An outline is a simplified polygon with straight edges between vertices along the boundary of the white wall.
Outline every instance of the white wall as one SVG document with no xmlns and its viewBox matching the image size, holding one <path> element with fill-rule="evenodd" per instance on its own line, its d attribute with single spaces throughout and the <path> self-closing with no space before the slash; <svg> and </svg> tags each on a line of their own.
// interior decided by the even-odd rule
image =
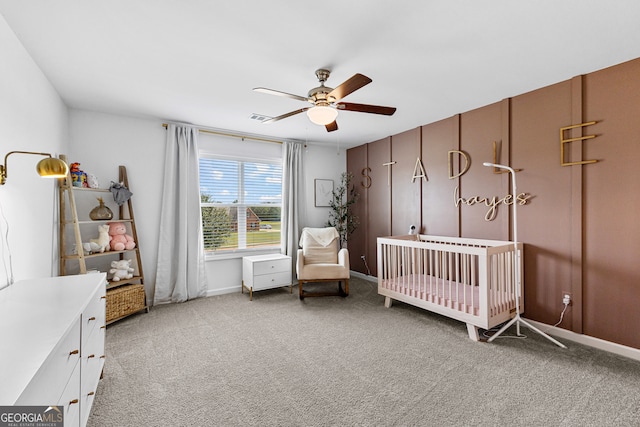
<svg viewBox="0 0 640 427">
<path fill-rule="evenodd" d="M 126 166 L 129 187 L 133 194 L 132 201 L 138 238 L 137 244 L 140 251 L 147 294 L 151 302 L 156 270 L 158 234 L 160 215 L 166 132 L 160 120 L 134 118 L 82 110 L 70 109 L 70 131 L 71 139 L 70 148 L 67 154 L 69 162 L 80 162 L 80 169 L 97 177 L 101 188 L 109 188 L 111 181 L 117 182 L 119 165 Z M 113 201 L 112 197 L 107 193 L 104 200 L 108 197 Z M 97 228 L 95 235 L 87 237 L 97 237 Z"/>
<path fill-rule="evenodd" d="M 57 194 L 55 181 L 41 178 L 35 173 L 35 166 L 42 156 L 15 154 L 8 158 L 8 182 L 0 188 L 0 243 L 0 288 L 4 287 L 9 281 L 11 263 L 15 280 L 58 275 Z M 2 57 L 0 64 L 0 160 L 11 150 L 46 152 L 55 155 L 68 149 L 68 111 L 63 101 L 21 44 L 0 14 L 0 50 Z"/>
<path fill-rule="evenodd" d="M 340 182 L 341 174 L 346 171 L 346 150 L 334 144 L 330 145 L 326 144 L 308 144 L 305 150 L 305 175 L 306 181 L 305 185 L 307 198 L 305 202 L 306 214 L 306 221 L 304 226 L 315 227 L 324 227 L 329 218 L 329 207 L 314 207 L 314 197 L 315 188 L 314 185 L 314 179 L 330 179 L 334 181 L 334 189 Z"/>
<path fill-rule="evenodd" d="M 110 181 L 117 179 L 118 165 L 126 165 L 131 190 L 135 194 L 132 198 L 148 297 L 151 302 L 156 270 L 159 218 L 161 201 L 166 133 L 160 121 L 70 109 L 70 125 L 71 143 L 68 155 L 69 161 L 81 163 L 81 169 L 98 177 L 102 187 L 108 187 Z M 346 168 L 346 151 L 332 146 L 309 144 L 305 150 L 304 161 L 306 197 L 302 201 L 302 226 L 323 226 L 328 218 L 328 208 L 314 208 L 314 178 L 333 179 L 336 183 Z M 230 258 L 222 257 L 216 260 L 208 260 L 206 268 L 209 280 L 209 295 L 240 291 L 242 278 L 241 258 Z"/>
</svg>

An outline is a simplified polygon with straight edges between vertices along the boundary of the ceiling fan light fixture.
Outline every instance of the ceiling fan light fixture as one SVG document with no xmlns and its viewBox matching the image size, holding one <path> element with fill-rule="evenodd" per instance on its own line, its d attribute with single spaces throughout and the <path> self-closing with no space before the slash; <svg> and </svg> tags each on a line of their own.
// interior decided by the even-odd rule
<svg viewBox="0 0 640 427">
<path fill-rule="evenodd" d="M 310 120 L 314 123 L 318 125 L 326 125 L 331 123 L 335 121 L 338 115 L 338 111 L 334 108 L 327 106 L 315 106 L 307 110 L 307 114 Z"/>
</svg>

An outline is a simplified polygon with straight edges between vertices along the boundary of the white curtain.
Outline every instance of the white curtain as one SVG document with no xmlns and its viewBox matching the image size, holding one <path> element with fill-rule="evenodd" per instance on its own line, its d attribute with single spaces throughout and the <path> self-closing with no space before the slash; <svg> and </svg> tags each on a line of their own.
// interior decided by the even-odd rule
<svg viewBox="0 0 640 427">
<path fill-rule="evenodd" d="M 282 253 L 288 255 L 292 258 L 293 265 L 295 266 L 298 246 L 300 226 L 299 221 L 301 206 L 304 206 L 303 193 L 303 189 L 304 183 L 302 174 L 303 170 L 302 160 L 303 156 L 303 147 L 301 143 L 283 142 L 283 189 L 282 200 L 281 229 Z"/>
<path fill-rule="evenodd" d="M 159 237 L 154 304 L 173 302 L 181 302 L 206 295 L 207 283 L 205 270 L 199 186 L 198 130 L 190 127 L 184 127 L 168 124 L 165 157 L 164 180 Z"/>
</svg>

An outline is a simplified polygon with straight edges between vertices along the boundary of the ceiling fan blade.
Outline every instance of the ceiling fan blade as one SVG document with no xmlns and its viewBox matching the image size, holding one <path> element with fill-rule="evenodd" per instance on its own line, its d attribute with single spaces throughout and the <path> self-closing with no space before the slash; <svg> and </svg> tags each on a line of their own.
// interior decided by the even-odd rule
<svg viewBox="0 0 640 427">
<path fill-rule="evenodd" d="M 336 121 L 334 120 L 333 122 L 326 125 L 325 126 L 327 132 L 331 132 L 337 130 L 338 130 L 338 126 Z"/>
<path fill-rule="evenodd" d="M 268 124 L 284 119 L 303 112 L 307 111 L 310 107 L 307 107 L 287 113 L 270 119 L 262 121 L 262 124 Z"/>
<path fill-rule="evenodd" d="M 335 107 L 339 110 L 343 110 L 361 112 L 377 114 L 385 115 L 389 116 L 394 114 L 397 108 L 391 107 L 372 105 L 352 103 L 338 103 Z"/>
<path fill-rule="evenodd" d="M 252 89 L 255 91 L 268 94 L 286 97 L 306 102 L 310 101 L 309 100 L 308 98 L 284 92 L 261 87 L 259 87 Z"/>
<path fill-rule="evenodd" d="M 353 76 L 341 84 L 330 92 L 326 97 L 332 102 L 338 101 L 353 92 L 372 82 L 370 78 L 358 73 Z"/>
</svg>

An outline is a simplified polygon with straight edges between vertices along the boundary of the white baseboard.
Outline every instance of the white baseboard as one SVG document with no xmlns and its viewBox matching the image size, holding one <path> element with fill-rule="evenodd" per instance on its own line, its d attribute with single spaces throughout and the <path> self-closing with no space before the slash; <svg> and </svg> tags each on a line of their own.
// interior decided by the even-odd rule
<svg viewBox="0 0 640 427">
<path fill-rule="evenodd" d="M 640 349 L 638 349 L 607 341 L 586 335 L 577 333 L 564 329 L 555 327 L 539 322 L 528 319 L 525 319 L 534 326 L 549 334 L 561 339 L 564 339 L 584 345 L 592 347 L 622 356 L 632 359 L 640 361 Z"/>
<path fill-rule="evenodd" d="M 211 290 L 211 289 L 207 290 L 206 296 L 208 297 L 213 296 L 226 294 L 238 292 L 241 292 L 241 286 L 230 286 L 232 287 L 219 288 Z"/>
</svg>

